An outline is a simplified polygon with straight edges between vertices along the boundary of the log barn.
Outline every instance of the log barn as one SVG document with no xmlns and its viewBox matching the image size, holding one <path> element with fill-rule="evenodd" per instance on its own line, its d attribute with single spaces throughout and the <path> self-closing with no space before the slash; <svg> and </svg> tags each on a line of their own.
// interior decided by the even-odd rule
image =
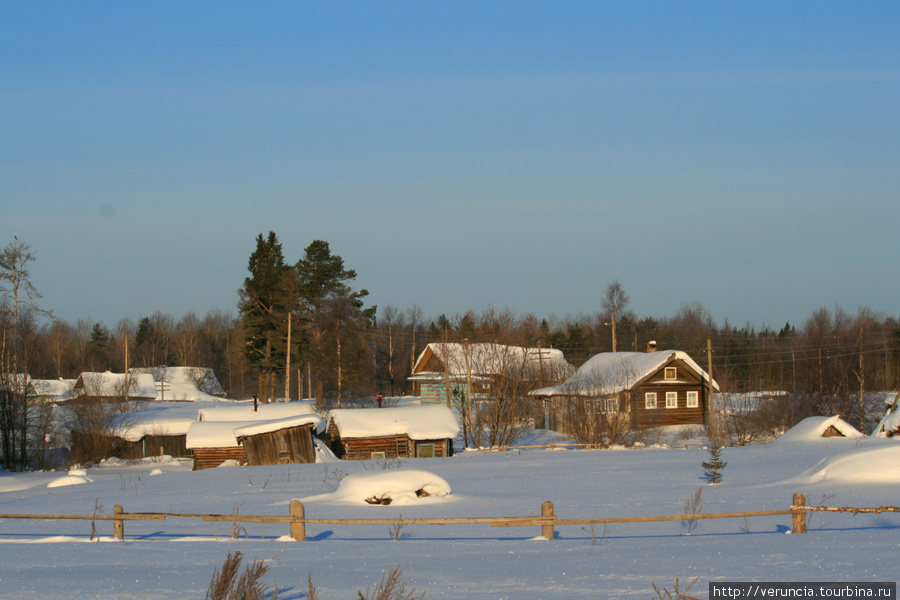
<svg viewBox="0 0 900 600">
<path fill-rule="evenodd" d="M 259 422 L 235 428 L 234 432 L 238 442 L 244 447 L 246 461 L 248 465 L 311 463 L 316 461 L 313 435 L 324 430 L 324 422 L 322 418 L 313 414 Z"/>
<path fill-rule="evenodd" d="M 227 460 L 235 460 L 243 463 L 245 459 L 245 449 L 238 441 L 234 429 L 246 425 L 252 425 L 255 421 L 198 421 L 191 424 L 186 437 L 186 447 L 191 450 L 194 457 L 193 470 L 200 470 L 218 467 Z"/>
<path fill-rule="evenodd" d="M 195 470 L 217 467 L 227 460 L 236 460 L 243 464 L 253 465 L 315 462 L 313 434 L 324 431 L 325 423 L 319 415 L 304 411 L 310 406 L 306 403 L 267 405 L 268 410 L 253 411 L 253 407 L 224 407 L 220 409 L 199 411 L 201 420 L 191 424 L 187 434 L 186 445 L 193 453 Z M 289 415 L 271 419 L 259 419 L 263 415 Z M 229 420 L 243 415 L 244 420 Z"/>
<path fill-rule="evenodd" d="M 398 408 L 348 409 L 336 409 L 331 411 L 325 438 L 336 457 L 349 460 L 448 457 L 453 455 L 453 441 L 460 429 L 454 413 L 444 406 L 430 405 Z"/>
<path fill-rule="evenodd" d="M 709 389 L 718 390 L 718 386 L 686 352 L 673 350 L 654 351 L 655 346 L 649 344 L 647 353 L 633 352 L 603 353 L 593 356 L 570 377 L 560 384 L 535 390 L 529 394 L 535 399 L 535 426 L 570 434 L 571 414 L 588 415 L 603 413 L 621 419 L 631 431 L 673 425 L 705 425 L 708 419 Z"/>
</svg>

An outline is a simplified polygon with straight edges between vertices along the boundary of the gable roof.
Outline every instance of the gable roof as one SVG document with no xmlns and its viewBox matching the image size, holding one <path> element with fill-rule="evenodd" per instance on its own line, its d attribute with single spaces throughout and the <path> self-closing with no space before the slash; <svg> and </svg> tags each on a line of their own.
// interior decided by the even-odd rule
<svg viewBox="0 0 900 600">
<path fill-rule="evenodd" d="M 565 396 L 584 396 L 591 397 L 606 396 L 634 388 L 669 364 L 677 360 L 683 363 L 704 381 L 709 382 L 711 378 L 686 352 L 674 350 L 663 350 L 649 353 L 635 352 L 612 352 L 597 354 L 584 363 L 573 375 L 560 384 L 531 391 L 529 395 L 542 397 Z M 711 384 L 715 390 L 719 389 L 714 379 Z"/>
<path fill-rule="evenodd" d="M 335 409 L 330 412 L 330 423 L 334 424 L 342 438 L 357 438 L 380 437 L 394 435 L 405 435 L 414 440 L 455 438 L 460 428 L 456 418 L 452 411 L 445 406 L 431 405 L 395 408 L 349 409 Z"/>
<path fill-rule="evenodd" d="M 473 378 L 480 379 L 502 376 L 514 376 L 528 380 L 558 380 L 570 374 L 575 370 L 565 359 L 561 350 L 550 348 L 529 348 L 491 343 L 429 343 L 419 356 L 414 366 L 411 379 L 432 379 L 438 376 L 444 378 L 444 364 L 453 378 L 464 377 L 468 371 Z M 427 370 L 433 359 L 441 364 L 438 370 Z"/>
<path fill-rule="evenodd" d="M 814 416 L 805 418 L 778 438 L 778 441 L 787 442 L 805 441 L 816 440 L 823 437 L 825 433 L 829 428 L 833 427 L 844 437 L 852 438 L 864 436 L 856 428 L 840 418 L 840 415 L 834 415 L 829 417 L 823 416 Z"/>
<path fill-rule="evenodd" d="M 190 400 L 205 399 L 210 399 L 209 396 L 225 397 L 225 393 L 213 369 L 204 367 L 174 366 L 176 367 L 136 367 L 128 370 L 132 373 L 148 373 L 152 375 L 155 381 L 165 381 L 168 385 L 168 390 L 165 398 Z"/>
<path fill-rule="evenodd" d="M 80 391 L 81 395 L 103 397 L 114 397 L 123 395 L 126 377 L 125 373 L 114 373 L 107 371 L 102 373 L 96 372 L 83 372 L 76 381 L 74 389 Z M 157 399 L 157 391 L 153 376 L 149 374 L 129 375 L 128 397 Z"/>
</svg>

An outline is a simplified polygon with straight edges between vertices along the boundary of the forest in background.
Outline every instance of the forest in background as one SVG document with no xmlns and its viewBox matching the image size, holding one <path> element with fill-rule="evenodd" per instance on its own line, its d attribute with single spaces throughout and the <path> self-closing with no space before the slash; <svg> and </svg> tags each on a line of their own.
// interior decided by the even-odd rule
<svg viewBox="0 0 900 600">
<path fill-rule="evenodd" d="M 838 306 L 814 308 L 804 323 L 786 324 L 778 330 L 716 323 L 700 303 L 681 306 L 670 316 L 642 316 L 626 309 L 630 298 L 616 281 L 610 283 L 596 313 L 563 318 L 489 309 L 427 318 L 423 307 L 363 307 L 364 291 L 349 287 L 356 274 L 321 241 L 315 241 L 295 266 L 280 259 L 280 270 L 301 275 L 292 288 L 280 281 L 273 285 L 299 301 L 270 311 L 272 326 L 267 334 L 273 349 L 266 363 L 254 358 L 260 325 L 247 315 L 252 300 L 253 256 L 241 296 L 236 298 L 237 314 L 216 310 L 201 316 L 191 312 L 179 318 L 159 312 L 112 324 L 83 320 L 72 323 L 52 318 L 51 307 L 40 306 L 40 295 L 28 277 L 30 246 L 19 241 L 6 247 L 2 266 L 3 300 L 0 322 L 3 330 L 5 371 L 27 373 L 38 379 L 74 378 L 83 372 L 122 371 L 128 367 L 189 366 L 213 368 L 230 398 L 248 398 L 261 390 L 260 373 L 269 372 L 268 388 L 274 397 L 285 397 L 285 372 L 289 373 L 288 397 L 370 397 L 377 393 L 391 396 L 411 394 L 413 385 L 407 380 L 417 356 L 429 342 L 493 342 L 518 346 L 558 348 L 576 368 L 597 352 L 642 351 L 652 339 L 660 349 L 681 349 L 707 369 L 707 339 L 711 342 L 713 375 L 725 392 L 782 391 L 803 397 L 813 414 L 852 412 L 861 393 L 897 389 L 900 372 L 900 324 L 896 318 L 861 307 L 853 314 Z M 281 248 L 273 233 L 267 238 L 259 235 L 255 254 Z M 287 315 L 292 315 L 294 341 L 286 343 Z M 286 371 L 287 347 L 293 347 Z"/>
</svg>

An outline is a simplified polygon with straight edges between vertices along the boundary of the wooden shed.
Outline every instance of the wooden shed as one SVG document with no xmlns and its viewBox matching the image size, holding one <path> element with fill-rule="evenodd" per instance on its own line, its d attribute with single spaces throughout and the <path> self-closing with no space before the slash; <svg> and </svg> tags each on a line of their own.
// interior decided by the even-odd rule
<svg viewBox="0 0 900 600">
<path fill-rule="evenodd" d="M 234 433 L 235 428 L 253 424 L 253 421 L 225 422 L 198 421 L 191 424 L 186 437 L 186 447 L 191 450 L 194 458 L 193 470 L 201 470 L 217 467 L 227 460 L 245 461 L 245 449 L 238 441 Z"/>
<path fill-rule="evenodd" d="M 325 437 L 333 453 L 340 458 L 349 460 L 448 457 L 453 454 L 453 440 L 459 432 L 459 425 L 453 411 L 443 406 L 432 405 L 399 408 L 369 409 L 332 409 Z"/>
<path fill-rule="evenodd" d="M 243 446 L 247 465 L 306 463 L 315 463 L 314 433 L 324 430 L 324 420 L 316 415 L 304 415 L 296 417 L 264 421 L 236 428 L 234 432 L 238 442 Z"/>
</svg>

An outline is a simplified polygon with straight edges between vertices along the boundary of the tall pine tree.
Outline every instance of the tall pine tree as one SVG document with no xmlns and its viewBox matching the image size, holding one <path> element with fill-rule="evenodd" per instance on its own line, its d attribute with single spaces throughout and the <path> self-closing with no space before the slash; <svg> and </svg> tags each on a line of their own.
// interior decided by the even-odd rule
<svg viewBox="0 0 900 600">
<path fill-rule="evenodd" d="M 315 376 L 315 394 L 318 404 L 323 403 L 326 384 L 336 391 L 338 403 L 343 391 L 350 388 L 357 378 L 356 366 L 361 364 L 361 355 L 366 349 L 360 334 L 374 322 L 375 307 L 364 308 L 363 298 L 369 294 L 366 290 L 355 291 L 347 284 L 356 278 L 356 271 L 345 269 L 343 259 L 337 255 L 332 255 L 328 242 L 316 240 L 305 249 L 304 257 L 296 264 L 299 294 L 307 316 L 306 359 Z"/>
<path fill-rule="evenodd" d="M 250 273 L 240 291 L 239 309 L 245 333 L 245 353 L 259 375 L 259 399 L 265 403 L 274 398 L 275 373 L 283 367 L 287 348 L 283 342 L 285 335 L 287 312 L 295 302 L 292 283 L 293 273 L 289 266 L 285 265 L 282 248 L 274 232 L 270 231 L 266 239 L 260 233 L 256 239 L 256 248 L 250 257 L 248 267 Z"/>
</svg>

